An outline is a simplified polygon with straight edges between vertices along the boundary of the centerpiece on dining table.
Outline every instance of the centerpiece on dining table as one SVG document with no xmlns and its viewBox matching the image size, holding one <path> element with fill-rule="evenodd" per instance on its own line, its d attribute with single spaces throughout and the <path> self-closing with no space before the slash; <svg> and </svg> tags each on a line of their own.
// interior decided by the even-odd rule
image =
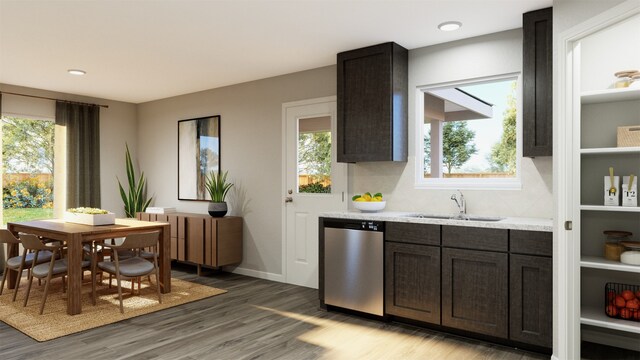
<svg viewBox="0 0 640 360">
<path fill-rule="evenodd" d="M 80 207 L 78 208 L 71 208 L 65 211 L 63 218 L 65 222 L 75 223 L 89 225 L 110 225 L 115 224 L 115 213 L 113 213 L 103 209 L 86 207 Z"/>
</svg>

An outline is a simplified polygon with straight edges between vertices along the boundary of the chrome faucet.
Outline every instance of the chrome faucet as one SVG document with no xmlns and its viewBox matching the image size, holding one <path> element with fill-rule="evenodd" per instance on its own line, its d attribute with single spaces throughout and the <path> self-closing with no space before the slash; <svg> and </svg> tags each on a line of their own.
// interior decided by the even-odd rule
<svg viewBox="0 0 640 360">
<path fill-rule="evenodd" d="M 451 195 L 450 199 L 454 201 L 456 204 L 458 208 L 459 212 L 456 218 L 460 218 L 464 219 L 467 217 L 466 214 L 466 202 L 464 198 L 464 196 L 460 190 L 458 190 L 458 191 L 460 195 L 459 200 L 457 197 L 455 193 Z"/>
</svg>

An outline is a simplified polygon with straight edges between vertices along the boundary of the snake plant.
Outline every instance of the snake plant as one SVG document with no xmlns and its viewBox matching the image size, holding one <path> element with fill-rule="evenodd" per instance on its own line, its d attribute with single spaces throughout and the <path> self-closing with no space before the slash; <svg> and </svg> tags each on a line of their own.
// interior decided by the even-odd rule
<svg viewBox="0 0 640 360">
<path fill-rule="evenodd" d="M 143 172 L 142 172 L 138 181 L 136 181 L 135 172 L 127 143 L 126 146 L 126 169 L 128 181 L 128 192 L 125 191 L 119 179 L 117 177 L 120 193 L 124 204 L 124 208 L 127 218 L 135 218 L 137 212 L 144 212 L 153 198 L 146 199 L 146 180 Z"/>
</svg>

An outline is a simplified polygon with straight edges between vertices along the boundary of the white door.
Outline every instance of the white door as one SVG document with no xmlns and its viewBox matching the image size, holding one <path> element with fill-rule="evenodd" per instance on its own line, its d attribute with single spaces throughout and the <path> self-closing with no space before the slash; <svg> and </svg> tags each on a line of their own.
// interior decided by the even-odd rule
<svg viewBox="0 0 640 360">
<path fill-rule="evenodd" d="M 324 98 L 283 104 L 284 136 L 284 185 L 283 190 L 284 218 L 283 231 L 285 235 L 283 272 L 287 283 L 314 288 L 318 287 L 319 244 L 318 231 L 318 214 L 325 211 L 346 210 L 347 165 L 336 161 L 336 143 L 330 139 L 336 139 L 336 102 L 335 97 Z"/>
</svg>

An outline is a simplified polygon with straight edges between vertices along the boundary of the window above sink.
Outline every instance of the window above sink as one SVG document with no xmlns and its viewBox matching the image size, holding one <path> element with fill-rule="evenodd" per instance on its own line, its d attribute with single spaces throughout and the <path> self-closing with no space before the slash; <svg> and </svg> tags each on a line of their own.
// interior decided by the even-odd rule
<svg viewBox="0 0 640 360">
<path fill-rule="evenodd" d="M 498 76 L 419 87 L 416 93 L 416 144 L 415 165 L 416 171 L 415 182 L 416 188 L 435 189 L 462 189 L 517 190 L 521 189 L 520 172 L 520 160 L 522 156 L 522 130 L 519 74 L 507 74 Z"/>
</svg>

